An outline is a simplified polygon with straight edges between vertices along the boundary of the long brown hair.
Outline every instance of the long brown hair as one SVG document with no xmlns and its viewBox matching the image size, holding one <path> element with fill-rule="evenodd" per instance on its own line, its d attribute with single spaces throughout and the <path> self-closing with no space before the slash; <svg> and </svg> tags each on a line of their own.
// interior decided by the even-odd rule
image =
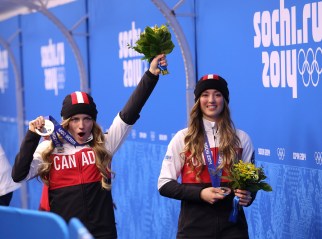
<svg viewBox="0 0 322 239">
<path fill-rule="evenodd" d="M 196 181 L 201 181 L 200 176 L 204 168 L 204 162 L 202 156 L 204 148 L 204 141 L 203 118 L 203 114 L 200 107 L 200 99 L 198 99 L 194 105 L 190 113 L 190 117 L 187 134 L 184 140 L 185 145 L 184 150 L 180 156 L 185 158 L 185 162 L 188 164 L 191 169 L 191 171 L 195 171 L 196 175 Z M 219 135 L 220 140 L 219 145 L 219 153 L 221 154 L 222 160 L 221 164 L 218 166 L 218 170 L 221 169 L 229 169 L 237 159 L 237 153 L 235 149 L 240 146 L 240 141 L 236 133 L 236 130 L 233 122 L 231 118 L 230 110 L 228 104 L 226 100 L 224 100 L 224 106 L 223 110 L 220 114 L 217 123 L 217 127 Z"/>
<path fill-rule="evenodd" d="M 99 125 L 93 120 L 93 126 L 92 130 L 93 138 L 89 143 L 89 144 L 93 151 L 95 155 L 95 163 L 102 177 L 101 182 L 103 188 L 110 190 L 111 188 L 111 180 L 109 180 L 109 175 L 114 174 L 111 170 L 111 165 L 112 157 L 110 153 L 106 150 L 105 145 L 105 139 L 104 134 Z M 42 181 L 48 186 L 50 182 L 49 174 L 52 167 L 52 161 L 50 156 L 54 150 L 54 145 L 52 141 L 50 145 L 42 154 L 43 162 L 39 167 L 38 174 Z M 62 127 L 67 130 L 70 121 L 70 117 L 62 122 Z"/>
</svg>

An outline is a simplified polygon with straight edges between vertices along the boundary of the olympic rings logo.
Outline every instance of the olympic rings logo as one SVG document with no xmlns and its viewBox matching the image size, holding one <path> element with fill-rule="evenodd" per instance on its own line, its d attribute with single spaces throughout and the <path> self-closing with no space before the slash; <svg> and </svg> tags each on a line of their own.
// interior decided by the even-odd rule
<svg viewBox="0 0 322 239">
<path fill-rule="evenodd" d="M 306 53 L 302 48 L 298 53 L 297 66 L 299 74 L 302 76 L 302 80 L 305 87 L 308 87 L 311 81 L 314 88 L 318 85 L 320 77 L 320 75 L 322 72 L 322 67 L 319 66 L 319 63 L 317 59 L 318 55 L 322 55 L 322 51 L 321 47 L 318 47 L 315 52 L 315 54 L 312 48 L 309 48 Z M 317 76 L 314 75 L 317 74 Z"/>
<path fill-rule="evenodd" d="M 316 162 L 318 165 L 322 165 L 322 152 L 315 152 L 314 154 L 314 158 Z"/>
<path fill-rule="evenodd" d="M 285 154 L 285 148 L 277 148 L 277 155 L 279 159 L 280 160 L 284 160 Z"/>
</svg>

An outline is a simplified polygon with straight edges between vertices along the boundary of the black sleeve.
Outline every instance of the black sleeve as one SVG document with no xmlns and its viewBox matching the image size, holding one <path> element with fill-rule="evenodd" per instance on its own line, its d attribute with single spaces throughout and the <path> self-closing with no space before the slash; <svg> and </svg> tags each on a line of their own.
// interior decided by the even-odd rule
<svg viewBox="0 0 322 239">
<path fill-rule="evenodd" d="M 31 163 L 33 159 L 33 155 L 39 143 L 41 136 L 33 132 L 28 130 L 24 139 L 21 145 L 19 153 L 16 156 L 14 164 L 12 170 L 12 178 L 14 182 L 19 182 L 23 180 L 28 175 Z"/>
<path fill-rule="evenodd" d="M 132 125 L 139 119 L 140 115 L 139 115 L 144 105 L 158 82 L 159 76 L 152 74 L 149 70 L 145 72 L 145 73 L 140 81 L 138 85 L 130 97 L 123 109 L 121 110 L 120 115 L 121 119 L 128 125 Z"/>
<path fill-rule="evenodd" d="M 189 185 L 181 184 L 174 180 L 172 180 L 162 186 L 159 190 L 160 195 L 171 198 L 179 200 L 193 201 L 197 201 L 199 202 L 203 200 L 200 197 L 201 189 L 202 191 L 203 187 L 193 185 Z"/>
<path fill-rule="evenodd" d="M 251 204 L 252 206 L 252 204 L 256 198 L 257 192 L 251 192 L 251 196 L 252 198 L 249 204 L 243 207 L 249 207 Z"/>
</svg>

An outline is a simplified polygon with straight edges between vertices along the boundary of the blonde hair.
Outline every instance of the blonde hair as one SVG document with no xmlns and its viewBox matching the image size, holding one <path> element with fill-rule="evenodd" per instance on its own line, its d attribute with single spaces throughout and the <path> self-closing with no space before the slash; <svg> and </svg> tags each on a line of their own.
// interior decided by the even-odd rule
<svg viewBox="0 0 322 239">
<path fill-rule="evenodd" d="M 102 177 L 101 182 L 103 188 L 111 191 L 111 180 L 109 180 L 109 174 L 114 174 L 111 170 L 111 165 L 112 157 L 110 153 L 106 150 L 105 145 L 105 139 L 104 134 L 101 129 L 99 125 L 93 120 L 93 126 L 92 130 L 93 138 L 89 143 L 89 144 L 93 151 L 95 155 L 95 163 Z M 42 154 L 43 162 L 39 167 L 38 174 L 42 181 L 48 186 L 50 182 L 49 174 L 52 167 L 52 161 L 50 157 L 54 149 L 54 145 L 52 141 L 50 145 Z M 70 121 L 70 117 L 62 122 L 62 127 L 67 130 Z"/>
<path fill-rule="evenodd" d="M 181 154 L 181 157 L 185 157 L 185 161 L 189 166 L 191 170 L 187 173 L 191 173 L 193 170 L 196 174 L 196 180 L 200 182 L 201 181 L 200 176 L 204 168 L 204 163 L 202 157 L 203 152 L 204 148 L 204 137 L 203 114 L 200 107 L 200 100 L 198 99 L 194 105 L 190 113 L 190 117 L 187 134 L 184 140 L 185 145 L 184 150 Z M 238 161 L 237 157 L 238 157 L 236 150 L 240 145 L 240 141 L 236 133 L 236 129 L 231 118 L 230 111 L 228 104 L 226 100 L 224 100 L 224 106 L 223 110 L 220 114 L 217 123 L 217 127 L 219 135 L 220 140 L 219 145 L 219 152 L 222 158 L 222 163 L 218 166 L 217 170 L 223 169 L 228 171 L 232 166 L 234 162 Z"/>
</svg>

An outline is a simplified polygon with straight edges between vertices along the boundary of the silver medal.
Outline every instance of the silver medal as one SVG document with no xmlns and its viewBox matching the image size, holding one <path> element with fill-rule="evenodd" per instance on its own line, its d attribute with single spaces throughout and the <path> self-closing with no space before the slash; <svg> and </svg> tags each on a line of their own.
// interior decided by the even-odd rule
<svg viewBox="0 0 322 239">
<path fill-rule="evenodd" d="M 45 125 L 40 129 L 41 130 L 35 129 L 36 133 L 40 135 L 41 136 L 47 136 L 51 135 L 54 131 L 54 125 L 51 121 L 46 119 L 45 121 Z"/>
<path fill-rule="evenodd" d="M 221 195 L 222 194 L 224 196 L 226 196 L 230 194 L 231 193 L 231 189 L 227 187 L 219 187 L 222 191 Z"/>
</svg>

